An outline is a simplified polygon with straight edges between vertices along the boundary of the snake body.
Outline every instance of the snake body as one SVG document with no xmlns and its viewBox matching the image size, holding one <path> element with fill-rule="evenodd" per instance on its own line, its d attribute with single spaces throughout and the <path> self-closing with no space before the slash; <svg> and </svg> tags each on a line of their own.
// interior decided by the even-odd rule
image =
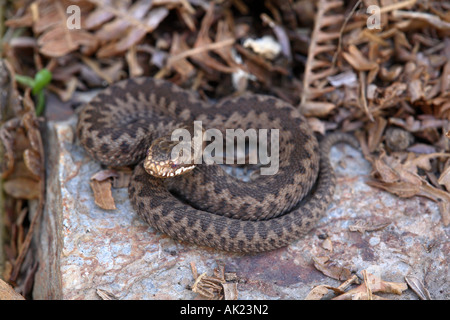
<svg viewBox="0 0 450 320">
<path fill-rule="evenodd" d="M 334 173 L 327 156 L 332 145 L 342 141 L 357 147 L 357 141 L 351 136 L 343 134 L 329 135 L 319 144 L 307 124 L 306 120 L 294 107 L 283 101 L 270 96 L 252 94 L 224 100 L 216 104 L 209 104 L 199 99 L 191 92 L 180 88 L 167 81 L 148 78 L 136 78 L 122 81 L 107 88 L 81 110 L 77 126 L 77 134 L 81 143 L 90 155 L 106 166 L 122 166 L 135 165 L 129 188 L 129 197 L 134 208 L 142 219 L 155 228 L 173 238 L 226 251 L 247 252 L 259 252 L 271 250 L 285 246 L 309 232 L 324 214 L 333 196 L 335 185 Z M 163 179 L 148 174 L 144 168 L 144 159 L 153 141 L 194 120 L 201 120 L 208 128 L 216 128 L 222 132 L 229 128 L 253 129 L 279 129 L 280 160 L 278 172 L 274 175 L 262 176 L 251 182 L 243 182 L 225 173 L 219 165 L 200 165 L 190 172 L 173 178 Z"/>
</svg>

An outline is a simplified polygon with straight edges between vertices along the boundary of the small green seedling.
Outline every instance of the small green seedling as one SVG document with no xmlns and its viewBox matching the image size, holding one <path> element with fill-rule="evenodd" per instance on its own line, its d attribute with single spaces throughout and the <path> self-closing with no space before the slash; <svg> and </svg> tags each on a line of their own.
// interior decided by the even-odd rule
<svg viewBox="0 0 450 320">
<path fill-rule="evenodd" d="M 49 84 L 52 78 L 52 74 L 49 70 L 45 68 L 36 73 L 34 79 L 27 76 L 19 75 L 15 76 L 16 81 L 31 88 L 32 90 L 32 94 L 38 98 L 36 110 L 36 115 L 39 116 L 43 113 L 45 106 L 45 98 L 44 91 L 45 87 Z"/>
</svg>

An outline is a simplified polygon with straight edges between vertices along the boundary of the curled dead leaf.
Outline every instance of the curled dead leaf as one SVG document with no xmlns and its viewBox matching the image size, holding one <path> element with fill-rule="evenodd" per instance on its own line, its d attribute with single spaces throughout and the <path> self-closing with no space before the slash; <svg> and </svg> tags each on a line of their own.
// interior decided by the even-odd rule
<svg viewBox="0 0 450 320">
<path fill-rule="evenodd" d="M 25 300 L 23 296 L 18 293 L 8 284 L 1 279 L 0 280 L 0 300 Z"/>
<path fill-rule="evenodd" d="M 301 113 L 307 117 L 323 117 L 329 114 L 336 106 L 335 104 L 328 102 L 323 102 L 307 101 L 301 105 Z"/>
</svg>

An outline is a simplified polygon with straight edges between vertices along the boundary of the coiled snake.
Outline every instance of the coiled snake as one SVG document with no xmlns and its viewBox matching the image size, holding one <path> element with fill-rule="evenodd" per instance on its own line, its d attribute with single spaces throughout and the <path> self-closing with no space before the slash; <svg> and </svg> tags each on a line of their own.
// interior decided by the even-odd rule
<svg viewBox="0 0 450 320">
<path fill-rule="evenodd" d="M 291 105 L 274 97 L 253 94 L 225 100 L 213 105 L 199 100 L 192 92 L 181 89 L 167 81 L 148 78 L 135 78 L 119 82 L 104 90 L 81 110 L 77 126 L 77 133 L 81 143 L 90 155 L 105 165 L 112 166 L 136 165 L 129 186 L 129 196 L 133 206 L 140 216 L 152 226 L 173 238 L 228 251 L 247 252 L 258 252 L 271 250 L 285 246 L 307 233 L 324 214 L 332 198 L 335 186 L 335 177 L 328 158 L 329 150 L 333 144 L 342 141 L 357 147 L 356 139 L 346 134 L 331 134 L 319 144 L 302 115 Z M 194 120 L 200 120 L 207 128 L 215 128 L 224 133 L 227 128 L 256 129 L 279 129 L 279 168 L 277 174 L 261 176 L 250 182 L 244 182 L 225 173 L 221 166 L 201 164 L 196 167 L 173 163 L 169 155 L 166 162 L 148 150 L 153 141 L 164 144 L 165 137 L 174 130 Z M 165 180 L 149 174 L 169 176 L 183 172 L 187 172 Z"/>
</svg>

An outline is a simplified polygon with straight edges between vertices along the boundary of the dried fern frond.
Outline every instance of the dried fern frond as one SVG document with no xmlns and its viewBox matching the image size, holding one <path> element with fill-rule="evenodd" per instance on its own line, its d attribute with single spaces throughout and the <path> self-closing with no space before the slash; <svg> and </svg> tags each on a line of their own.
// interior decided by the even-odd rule
<svg viewBox="0 0 450 320">
<path fill-rule="evenodd" d="M 339 27 L 344 19 L 343 14 L 337 14 L 330 12 L 334 9 L 343 6 L 343 2 L 339 0 L 321 0 L 317 2 L 318 8 L 315 20 L 315 24 L 310 43 L 307 62 L 305 68 L 303 85 L 303 89 L 300 106 L 302 113 L 308 116 L 326 116 L 335 106 L 332 102 L 320 101 L 316 100 L 326 93 L 333 91 L 335 88 L 329 85 L 327 77 L 336 73 L 336 69 L 333 67 L 331 58 L 337 49 L 338 40 L 340 36 Z"/>
</svg>

